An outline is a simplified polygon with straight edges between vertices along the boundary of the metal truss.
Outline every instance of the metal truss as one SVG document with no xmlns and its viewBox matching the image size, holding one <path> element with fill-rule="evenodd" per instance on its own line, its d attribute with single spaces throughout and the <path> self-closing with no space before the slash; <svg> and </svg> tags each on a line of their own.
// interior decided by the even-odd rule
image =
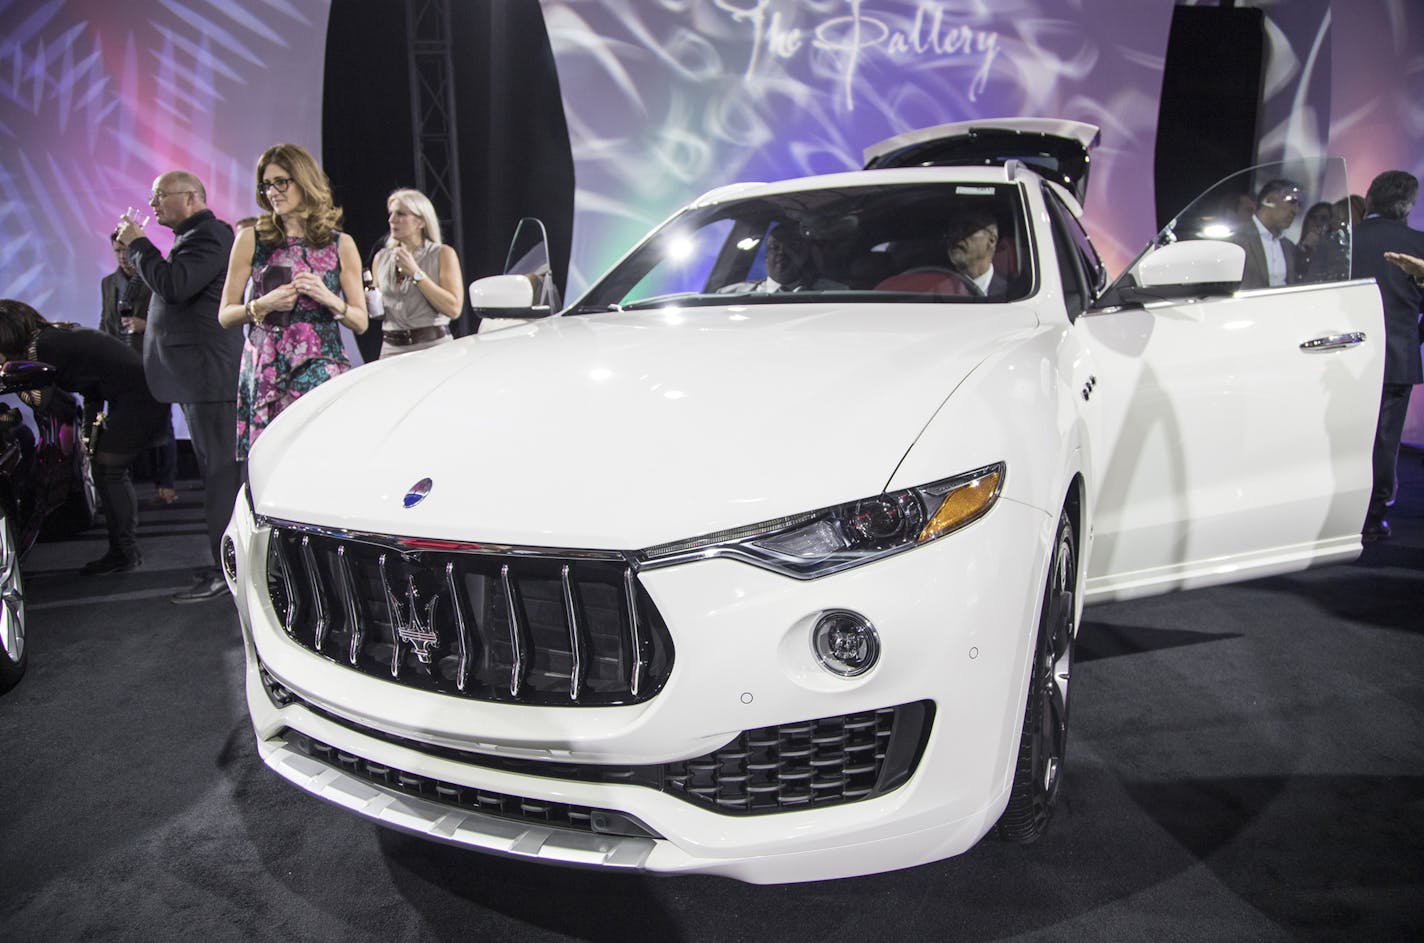
<svg viewBox="0 0 1424 943">
<path fill-rule="evenodd" d="M 443 209 L 449 214 L 440 216 L 443 242 L 461 250 L 463 231 L 452 56 L 452 26 L 450 0 L 405 0 L 415 173 L 415 185 L 431 199 L 439 214 Z"/>
</svg>

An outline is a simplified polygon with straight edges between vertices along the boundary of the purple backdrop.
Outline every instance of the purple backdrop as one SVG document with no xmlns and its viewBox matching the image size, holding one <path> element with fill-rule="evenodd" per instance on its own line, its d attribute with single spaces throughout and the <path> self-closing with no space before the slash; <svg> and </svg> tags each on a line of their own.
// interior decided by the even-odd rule
<svg viewBox="0 0 1424 943">
<path fill-rule="evenodd" d="M 578 186 L 571 287 L 576 292 L 666 214 L 702 191 L 726 182 L 858 167 L 864 146 L 906 129 L 968 118 L 1022 114 L 1070 117 L 1099 123 L 1104 129 L 1088 200 L 1088 222 L 1111 268 L 1121 267 L 1152 233 L 1152 153 L 1161 70 L 1172 6 L 1169 0 L 731 0 L 546 0 L 542 4 L 555 52 L 573 144 Z M 27 299 L 50 316 L 97 324 L 99 278 L 113 267 L 105 238 L 120 211 L 143 201 L 157 172 L 183 166 L 206 180 L 213 209 L 230 220 L 253 212 L 252 169 L 259 151 L 280 139 L 319 149 L 323 58 L 328 0 L 271 0 L 259 5 L 210 0 L 0 0 L 0 234 L 9 250 L 0 259 L 0 295 Z M 1259 4 L 1268 10 L 1271 48 L 1263 148 L 1267 158 L 1330 150 L 1348 157 L 1353 188 L 1361 193 L 1373 173 L 1395 166 L 1424 174 L 1424 6 L 1414 0 L 1293 0 Z"/>
</svg>

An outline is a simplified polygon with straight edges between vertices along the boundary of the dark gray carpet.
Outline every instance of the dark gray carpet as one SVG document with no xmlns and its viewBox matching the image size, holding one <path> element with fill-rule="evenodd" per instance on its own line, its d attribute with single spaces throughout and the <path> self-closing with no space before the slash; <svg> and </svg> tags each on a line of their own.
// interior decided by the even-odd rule
<svg viewBox="0 0 1424 943">
<path fill-rule="evenodd" d="M 144 513 L 145 569 L 129 575 L 81 581 L 73 568 L 103 550 L 97 530 L 81 541 L 40 545 L 28 560 L 32 655 L 29 676 L 0 702 L 0 941 L 61 940 L 731 940 L 1154 940 L 1420 939 L 1424 922 L 1424 463 L 1407 454 L 1394 539 L 1371 546 L 1358 563 L 1294 576 L 1090 609 L 1081 633 L 1065 800 L 1048 838 L 1028 849 L 987 841 L 959 858 L 897 873 L 799 886 L 754 887 L 719 879 L 612 876 L 529 866 L 456 850 L 380 829 L 308 797 L 267 771 L 257 758 L 242 704 L 237 620 L 227 600 L 180 608 L 166 600 L 203 552 L 200 498 L 189 481 L 179 507 Z"/>
</svg>

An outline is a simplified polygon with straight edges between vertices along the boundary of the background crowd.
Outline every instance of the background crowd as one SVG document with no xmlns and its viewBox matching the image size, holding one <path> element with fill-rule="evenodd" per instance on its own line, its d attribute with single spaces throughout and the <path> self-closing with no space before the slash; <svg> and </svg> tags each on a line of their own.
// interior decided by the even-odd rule
<svg viewBox="0 0 1424 943">
<path fill-rule="evenodd" d="M 463 312 L 463 274 L 454 249 L 442 243 L 439 221 L 430 200 L 417 190 L 399 189 L 387 198 L 389 234 L 365 268 L 352 236 L 341 231 L 342 210 L 334 205 L 329 180 L 311 154 L 298 145 L 277 144 L 257 160 L 255 200 L 259 213 L 231 226 L 209 210 L 204 183 L 188 171 L 170 170 L 155 178 L 149 200 L 153 222 L 173 230 L 174 241 L 166 256 L 144 235 L 148 220 L 132 209 L 124 214 L 110 237 L 118 268 L 102 280 L 100 330 L 48 320 L 23 301 L 0 299 L 0 359 L 43 361 L 57 367 L 56 387 L 108 408 L 90 443 L 96 484 L 108 529 L 108 551 L 81 569 L 87 575 L 122 573 L 142 566 L 136 535 L 137 505 L 132 468 L 140 458 L 152 464 L 158 503 L 175 501 L 176 452 L 170 403 L 181 407 L 201 473 L 211 562 L 195 571 L 195 585 L 172 596 L 174 603 L 200 602 L 227 592 L 220 565 L 220 541 L 244 477 L 243 464 L 252 445 L 271 421 L 300 396 L 352 368 L 339 328 L 344 327 L 361 337 L 373 322 L 380 325 L 380 346 L 363 348 L 382 359 L 451 342 L 450 322 Z M 47 408 L 43 397 L 25 399 L 35 409 Z"/>
</svg>

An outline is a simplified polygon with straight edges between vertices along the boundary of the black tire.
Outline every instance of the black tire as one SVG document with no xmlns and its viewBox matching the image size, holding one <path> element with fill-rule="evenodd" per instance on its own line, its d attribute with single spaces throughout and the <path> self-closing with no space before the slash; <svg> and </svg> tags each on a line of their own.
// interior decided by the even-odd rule
<svg viewBox="0 0 1424 943">
<path fill-rule="evenodd" d="M 1069 686 L 1076 629 L 1077 560 L 1075 534 L 1066 510 L 1060 516 L 1042 603 L 1016 766 L 1009 802 L 997 826 L 999 838 L 1024 845 L 1038 840 L 1047 830 L 1061 783 L 1068 728 Z"/>
<path fill-rule="evenodd" d="M 20 567 L 20 553 L 10 513 L 0 512 L 0 695 L 16 685 L 25 672 L 28 659 L 28 647 L 25 635 L 25 610 L 23 580 Z"/>
</svg>

